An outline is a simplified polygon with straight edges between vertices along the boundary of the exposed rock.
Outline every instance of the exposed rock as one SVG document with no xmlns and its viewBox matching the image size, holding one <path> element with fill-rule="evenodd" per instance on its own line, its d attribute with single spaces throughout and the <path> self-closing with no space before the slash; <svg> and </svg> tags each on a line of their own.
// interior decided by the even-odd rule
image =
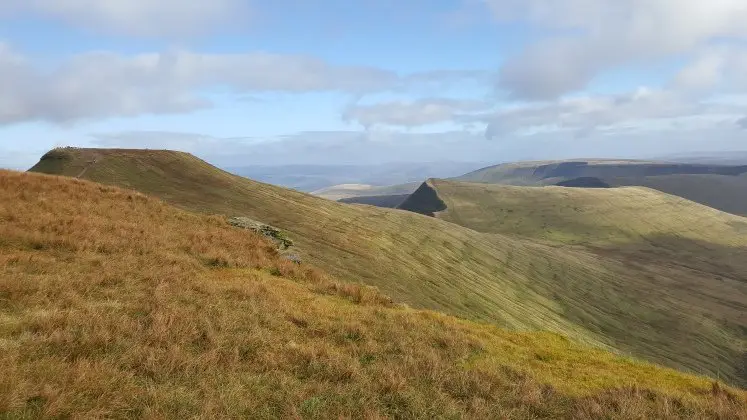
<svg viewBox="0 0 747 420">
<path fill-rule="evenodd" d="M 284 232 L 272 226 L 257 221 L 247 217 L 232 217 L 228 219 L 228 223 L 237 227 L 254 231 L 267 237 L 277 244 L 278 248 L 282 250 L 290 248 L 294 244 L 292 240 L 286 236 Z"/>
<path fill-rule="evenodd" d="M 288 260 L 296 264 L 299 264 L 299 266 L 302 262 L 301 257 L 296 254 L 284 254 L 283 257 Z"/>
</svg>

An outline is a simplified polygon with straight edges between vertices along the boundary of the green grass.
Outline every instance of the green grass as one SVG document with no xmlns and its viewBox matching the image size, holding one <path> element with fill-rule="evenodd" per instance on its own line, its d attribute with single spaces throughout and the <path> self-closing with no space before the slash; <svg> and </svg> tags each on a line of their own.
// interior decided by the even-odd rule
<svg viewBox="0 0 747 420">
<path fill-rule="evenodd" d="M 33 171 L 78 175 L 82 166 L 87 168 L 82 178 L 135 189 L 161 198 L 184 209 L 228 216 L 245 216 L 280 228 L 292 237 L 302 258 L 343 280 L 375 286 L 399 302 L 518 330 L 547 330 L 567 335 L 576 341 L 599 346 L 680 369 L 724 378 L 735 384 L 741 382 L 745 347 L 745 283 L 742 271 L 724 271 L 720 265 L 705 271 L 702 264 L 691 267 L 667 256 L 632 254 L 628 261 L 618 251 L 611 256 L 583 246 L 559 246 L 557 242 L 520 236 L 481 232 L 449 222 L 403 211 L 346 205 L 230 175 L 188 154 L 175 152 L 71 149 L 54 159 L 42 159 Z M 726 258 L 728 249 L 718 250 L 719 258 Z M 691 239 L 680 246 L 697 246 Z"/>
<path fill-rule="evenodd" d="M 608 270 L 601 279 L 597 273 L 574 279 L 567 272 L 586 266 L 564 267 L 543 274 L 555 276 L 559 281 L 546 285 L 565 307 L 566 317 L 617 340 L 615 346 L 637 354 L 655 355 L 653 360 L 667 364 L 685 353 L 692 366 L 707 367 L 711 374 L 726 376 L 737 383 L 745 383 L 747 372 L 744 364 L 747 358 L 747 261 L 738 257 L 747 253 L 747 219 L 722 212 L 693 202 L 645 188 L 589 189 L 554 187 L 520 187 L 433 180 L 428 182 L 448 208 L 437 217 L 481 232 L 512 236 L 587 253 L 594 259 L 594 266 Z"/>
<path fill-rule="evenodd" d="M 607 180 L 613 185 L 620 186 L 642 186 L 655 189 L 666 193 L 686 198 L 732 214 L 747 216 L 747 173 L 739 176 L 709 175 L 678 175 L 625 178 L 611 178 Z"/>
<path fill-rule="evenodd" d="M 608 189 L 596 189 L 549 187 L 526 187 L 464 183 L 450 181 L 434 180 L 433 184 L 441 197 L 446 200 L 449 211 L 444 213 L 444 219 L 484 232 L 499 233 L 570 243 L 579 243 L 599 245 L 623 244 L 663 236 L 733 247 L 747 247 L 747 235 L 743 235 L 737 227 L 743 224 L 747 227 L 747 219 L 722 212 L 682 198 L 641 187 L 632 187 Z"/>
<path fill-rule="evenodd" d="M 468 182 L 495 183 L 509 185 L 523 186 L 538 185 L 545 185 L 549 183 L 554 183 L 552 179 L 543 179 L 535 173 L 536 169 L 541 166 L 559 164 L 570 162 L 586 162 L 590 165 L 630 165 L 632 174 L 638 172 L 636 167 L 653 163 L 653 161 L 631 160 L 599 159 L 573 159 L 571 160 L 531 161 L 514 162 L 501 164 L 484 168 L 453 178 L 454 181 Z"/>
<path fill-rule="evenodd" d="M 580 346 L 555 334 L 544 332 L 513 332 L 432 312 L 401 307 L 370 288 L 340 282 L 311 267 L 285 262 L 271 243 L 256 233 L 231 227 L 224 218 L 188 213 L 136 192 L 68 178 L 0 171 L 0 412 L 0 419 L 48 418 L 368 418 L 509 418 L 587 419 L 694 418 L 747 419 L 747 395 L 716 382 Z"/>
<path fill-rule="evenodd" d="M 552 185 L 581 176 L 598 178 L 613 186 L 639 186 L 646 187 L 677 196 L 737 215 L 747 215 L 747 173 L 744 173 L 745 167 L 733 166 L 722 164 L 692 164 L 646 161 L 584 160 L 518 162 L 484 168 L 452 179 L 463 182 L 474 182 L 521 186 L 537 186 Z M 568 176 L 545 178 L 549 166 L 556 167 L 561 164 L 569 164 L 573 162 L 588 162 L 588 166 L 579 170 L 577 175 L 569 176 L 573 171 L 564 171 Z M 682 173 L 651 175 L 656 171 L 655 164 L 671 165 L 670 170 L 676 170 Z M 707 169 L 711 174 L 687 173 Z"/>
</svg>

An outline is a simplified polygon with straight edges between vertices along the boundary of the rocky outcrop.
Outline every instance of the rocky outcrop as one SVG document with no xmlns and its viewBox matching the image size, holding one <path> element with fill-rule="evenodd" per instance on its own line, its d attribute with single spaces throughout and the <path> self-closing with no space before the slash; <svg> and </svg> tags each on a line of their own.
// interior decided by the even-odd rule
<svg viewBox="0 0 747 420">
<path fill-rule="evenodd" d="M 251 230 L 267 237 L 275 242 L 280 250 L 284 250 L 293 246 L 293 241 L 285 235 L 286 234 L 277 228 L 257 221 L 247 217 L 232 217 L 228 219 L 228 223 L 239 228 Z"/>
</svg>

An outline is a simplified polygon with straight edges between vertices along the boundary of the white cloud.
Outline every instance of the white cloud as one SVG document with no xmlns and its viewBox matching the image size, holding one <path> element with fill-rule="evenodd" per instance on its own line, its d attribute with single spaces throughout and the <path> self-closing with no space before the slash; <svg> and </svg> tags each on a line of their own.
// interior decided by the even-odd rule
<svg viewBox="0 0 747 420">
<path fill-rule="evenodd" d="M 250 20 L 251 13 L 247 0 L 192 0 L 188 1 L 176 0 L 5 0 L 0 3 L 0 17 L 12 18 L 26 14 L 38 15 L 65 22 L 70 25 L 108 33 L 138 36 L 193 36 L 237 26 Z"/>
<path fill-rule="evenodd" d="M 747 34 L 747 2 L 739 0 L 484 0 L 499 21 L 521 20 L 549 32 L 547 37 L 530 46 L 517 56 L 510 58 L 501 71 L 501 86 L 516 97 L 532 99 L 548 99 L 582 88 L 601 72 L 622 65 L 645 61 L 651 62 L 664 57 L 687 53 L 722 38 L 744 38 Z"/>
<path fill-rule="evenodd" d="M 488 113 L 471 117 L 489 124 L 488 136 L 496 136 L 507 133 L 540 131 L 549 132 L 567 131 L 582 136 L 587 136 L 592 131 L 615 132 L 655 132 L 663 130 L 673 130 L 683 133 L 689 130 L 712 127 L 734 119 L 741 112 L 741 108 L 732 104 L 716 102 L 701 102 L 672 91 L 641 88 L 632 93 L 623 95 L 579 96 L 564 98 L 553 102 L 510 107 L 494 113 Z"/>
<path fill-rule="evenodd" d="M 63 123 L 86 119 L 149 114 L 186 112 L 211 105 L 203 91 L 220 88 L 239 94 L 263 92 L 282 92 L 299 93 L 333 91 L 359 96 L 372 92 L 402 89 L 418 85 L 431 85 L 440 80 L 445 83 L 476 77 L 477 73 L 458 71 L 431 72 L 401 76 L 393 72 L 372 67 L 335 65 L 311 56 L 274 54 L 262 52 L 239 54 L 204 54 L 185 51 L 133 55 L 129 56 L 107 52 L 95 52 L 74 56 L 53 71 L 42 71 L 6 45 L 0 44 L 0 124 L 32 120 L 40 120 Z"/>
<path fill-rule="evenodd" d="M 684 131 L 717 125 L 727 121 L 734 121 L 743 114 L 744 108 L 734 97 L 729 100 L 706 100 L 673 90 L 653 89 L 642 87 L 630 93 L 613 95 L 596 95 L 582 94 L 564 97 L 553 101 L 499 104 L 490 104 L 486 102 L 440 98 L 431 98 L 410 102 L 387 102 L 370 105 L 354 105 L 344 111 L 344 119 L 356 121 L 366 127 L 377 126 L 396 126 L 409 128 L 419 126 L 446 122 L 460 124 L 465 127 L 477 125 L 487 126 L 487 137 L 502 137 L 508 135 L 526 135 L 541 132 L 553 133 L 568 132 L 577 136 L 587 136 L 594 131 L 606 132 L 638 132 L 666 130 Z"/>
<path fill-rule="evenodd" d="M 692 61 L 680 71 L 675 80 L 677 87 L 682 89 L 706 92 L 723 91 L 732 93 L 747 91 L 747 49 L 734 46 L 719 46 L 702 49 Z"/>
<path fill-rule="evenodd" d="M 483 110 L 491 106 L 483 101 L 471 100 L 463 100 L 443 98 L 427 98 L 410 102 L 395 101 L 370 105 L 351 105 L 343 112 L 343 121 L 355 121 L 366 127 L 378 125 L 385 125 L 407 127 L 414 127 L 451 121 L 466 113 Z"/>
</svg>

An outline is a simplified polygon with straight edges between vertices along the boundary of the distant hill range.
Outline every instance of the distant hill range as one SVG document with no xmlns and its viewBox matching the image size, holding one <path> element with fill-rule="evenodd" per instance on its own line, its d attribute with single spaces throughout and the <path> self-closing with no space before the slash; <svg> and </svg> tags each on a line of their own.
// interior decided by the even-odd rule
<svg viewBox="0 0 747 420">
<path fill-rule="evenodd" d="M 475 171 L 453 179 L 460 181 L 525 186 L 559 185 L 581 187 L 596 187 L 606 185 L 610 187 L 631 186 L 644 186 L 681 197 L 724 211 L 740 215 L 747 215 L 747 165 L 734 165 L 643 161 L 631 160 L 573 160 L 550 162 L 526 162 L 497 165 Z"/>
<path fill-rule="evenodd" d="M 747 164 L 731 165 L 716 163 L 663 162 L 658 161 L 589 159 L 584 160 L 523 162 L 502 164 L 488 167 L 450 179 L 458 181 L 521 186 L 539 186 L 554 185 L 579 188 L 609 188 L 627 186 L 643 186 L 688 199 L 720 210 L 739 215 L 747 215 Z M 349 186 L 339 186 L 316 192 L 320 196 L 349 203 L 367 204 L 382 207 L 392 207 L 398 201 L 405 203 L 402 195 L 414 193 L 420 182 L 384 187 L 353 188 Z M 728 161 L 726 156 L 708 157 L 700 156 L 689 158 L 717 162 Z M 737 157 L 730 161 L 743 161 Z M 376 196 L 392 196 L 382 198 Z"/>
<path fill-rule="evenodd" d="M 325 196 L 324 191 L 328 189 L 354 189 L 358 186 L 384 186 L 416 182 L 415 188 L 425 179 L 433 177 L 442 178 L 457 176 L 466 172 L 485 166 L 487 162 L 450 162 L 397 162 L 369 165 L 324 165 L 320 164 L 310 165 L 293 164 L 289 165 L 252 165 L 224 168 L 230 172 L 254 180 L 294 189 L 305 192 L 313 192 L 326 198 L 337 199 L 358 195 Z M 373 195 L 388 195 L 386 194 L 369 194 Z"/>
<path fill-rule="evenodd" d="M 656 176 L 687 175 L 711 175 L 738 176 L 747 172 L 747 165 L 724 165 L 662 162 L 627 160 L 570 160 L 554 162 L 527 162 L 503 164 L 485 168 L 454 178 L 461 181 L 496 183 L 507 183 L 549 184 L 580 177 L 596 177 L 601 179 L 620 178 L 640 178 Z"/>
</svg>

